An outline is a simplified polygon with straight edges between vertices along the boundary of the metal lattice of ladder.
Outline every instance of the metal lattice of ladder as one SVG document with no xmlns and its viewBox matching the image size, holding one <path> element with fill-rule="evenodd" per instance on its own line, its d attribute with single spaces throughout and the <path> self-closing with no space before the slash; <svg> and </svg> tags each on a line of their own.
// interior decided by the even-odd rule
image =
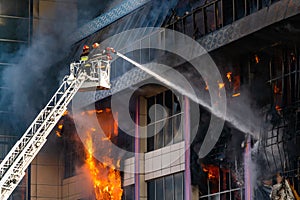
<svg viewBox="0 0 300 200">
<path fill-rule="evenodd" d="M 11 194 L 25 175 L 25 171 L 35 157 L 41 149 L 46 142 L 48 136 L 63 114 L 66 110 L 68 105 L 71 101 L 79 89 L 86 79 L 86 73 L 78 73 L 78 77 L 67 84 L 68 75 L 64 78 L 62 83 L 59 88 L 49 102 L 39 114 L 21 138 L 17 142 L 13 147 L 5 158 L 0 165 L 0 199 L 3 200 L 8 199 Z"/>
</svg>

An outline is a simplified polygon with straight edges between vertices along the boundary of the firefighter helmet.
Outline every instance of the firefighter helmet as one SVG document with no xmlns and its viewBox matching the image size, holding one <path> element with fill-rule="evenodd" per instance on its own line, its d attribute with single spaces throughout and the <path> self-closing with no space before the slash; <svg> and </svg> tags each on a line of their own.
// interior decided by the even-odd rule
<svg viewBox="0 0 300 200">
<path fill-rule="evenodd" d="M 95 49 L 97 48 L 101 45 L 99 43 L 95 43 L 91 46 Z"/>
<path fill-rule="evenodd" d="M 88 45 L 84 45 L 83 48 L 84 52 L 86 50 L 89 50 L 89 46 Z"/>
</svg>

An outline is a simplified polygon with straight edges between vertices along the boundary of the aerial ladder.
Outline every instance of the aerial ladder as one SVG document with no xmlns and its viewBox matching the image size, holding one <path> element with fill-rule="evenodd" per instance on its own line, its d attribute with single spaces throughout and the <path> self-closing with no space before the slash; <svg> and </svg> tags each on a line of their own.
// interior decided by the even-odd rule
<svg viewBox="0 0 300 200">
<path fill-rule="evenodd" d="M 66 111 L 68 105 L 78 91 L 103 90 L 110 89 L 110 62 L 112 58 L 109 53 L 116 53 L 111 47 L 104 50 L 97 49 L 94 49 L 95 53 L 87 59 L 83 59 L 77 62 L 70 63 L 70 75 L 64 77 L 60 86 L 46 106 L 40 112 L 21 138 L 16 143 L 1 163 L 0 166 L 0 199 L 4 200 L 8 199 L 14 190 L 23 178 L 25 175 L 25 171 L 47 141 L 47 137 Z"/>
</svg>

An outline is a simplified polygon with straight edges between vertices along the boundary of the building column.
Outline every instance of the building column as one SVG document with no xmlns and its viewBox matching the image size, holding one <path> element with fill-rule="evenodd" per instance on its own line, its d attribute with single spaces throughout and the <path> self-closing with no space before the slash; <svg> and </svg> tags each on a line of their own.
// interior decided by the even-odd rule
<svg viewBox="0 0 300 200">
<path fill-rule="evenodd" d="M 136 102 L 135 119 L 135 125 L 136 123 L 135 132 L 135 166 L 135 171 L 134 169 L 135 175 L 135 200 L 139 200 L 140 198 L 140 181 L 139 172 L 140 172 L 139 168 L 140 161 L 139 163 L 140 158 L 139 154 L 140 150 L 139 143 L 139 109 L 140 105 L 139 107 L 140 100 L 139 102 L 139 97 L 137 97 Z"/>
<path fill-rule="evenodd" d="M 251 136 L 249 135 L 247 135 L 245 141 L 246 145 L 245 143 L 244 161 L 244 173 L 245 191 L 245 200 L 251 200 L 253 199 L 252 195 L 253 191 L 252 192 L 253 187 L 252 186 L 251 169 L 252 169 L 251 162 Z"/>
<path fill-rule="evenodd" d="M 143 97 L 137 97 L 136 108 L 136 113 L 135 120 L 136 124 L 135 133 L 135 200 L 147 200 L 147 184 L 145 181 L 145 165 L 144 154 L 147 150 L 147 142 L 146 144 L 147 138 L 144 136 L 147 134 L 146 129 L 141 128 L 140 130 L 139 126 L 143 126 L 147 125 L 147 108 L 146 99 Z"/>
<path fill-rule="evenodd" d="M 185 191 L 184 189 L 185 200 L 191 200 L 191 181 L 190 162 L 190 102 L 188 98 L 189 97 L 184 96 L 184 119 L 184 132 L 185 150 L 185 167 L 184 176 L 185 180 L 184 185 Z"/>
</svg>

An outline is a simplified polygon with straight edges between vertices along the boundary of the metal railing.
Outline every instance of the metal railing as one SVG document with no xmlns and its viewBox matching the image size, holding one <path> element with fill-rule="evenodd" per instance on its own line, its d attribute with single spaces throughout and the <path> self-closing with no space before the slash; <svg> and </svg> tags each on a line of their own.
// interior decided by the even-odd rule
<svg viewBox="0 0 300 200">
<path fill-rule="evenodd" d="M 194 9 L 190 12 L 186 12 L 186 15 L 181 17 L 171 16 L 174 20 L 170 19 L 171 22 L 166 24 L 165 28 L 176 30 L 184 33 L 195 39 L 199 39 L 201 37 L 205 35 L 221 28 L 229 24 L 242 18 L 258 11 L 265 7 L 267 7 L 276 2 L 281 0 L 221 0 L 214 0 L 204 4 Z"/>
</svg>

